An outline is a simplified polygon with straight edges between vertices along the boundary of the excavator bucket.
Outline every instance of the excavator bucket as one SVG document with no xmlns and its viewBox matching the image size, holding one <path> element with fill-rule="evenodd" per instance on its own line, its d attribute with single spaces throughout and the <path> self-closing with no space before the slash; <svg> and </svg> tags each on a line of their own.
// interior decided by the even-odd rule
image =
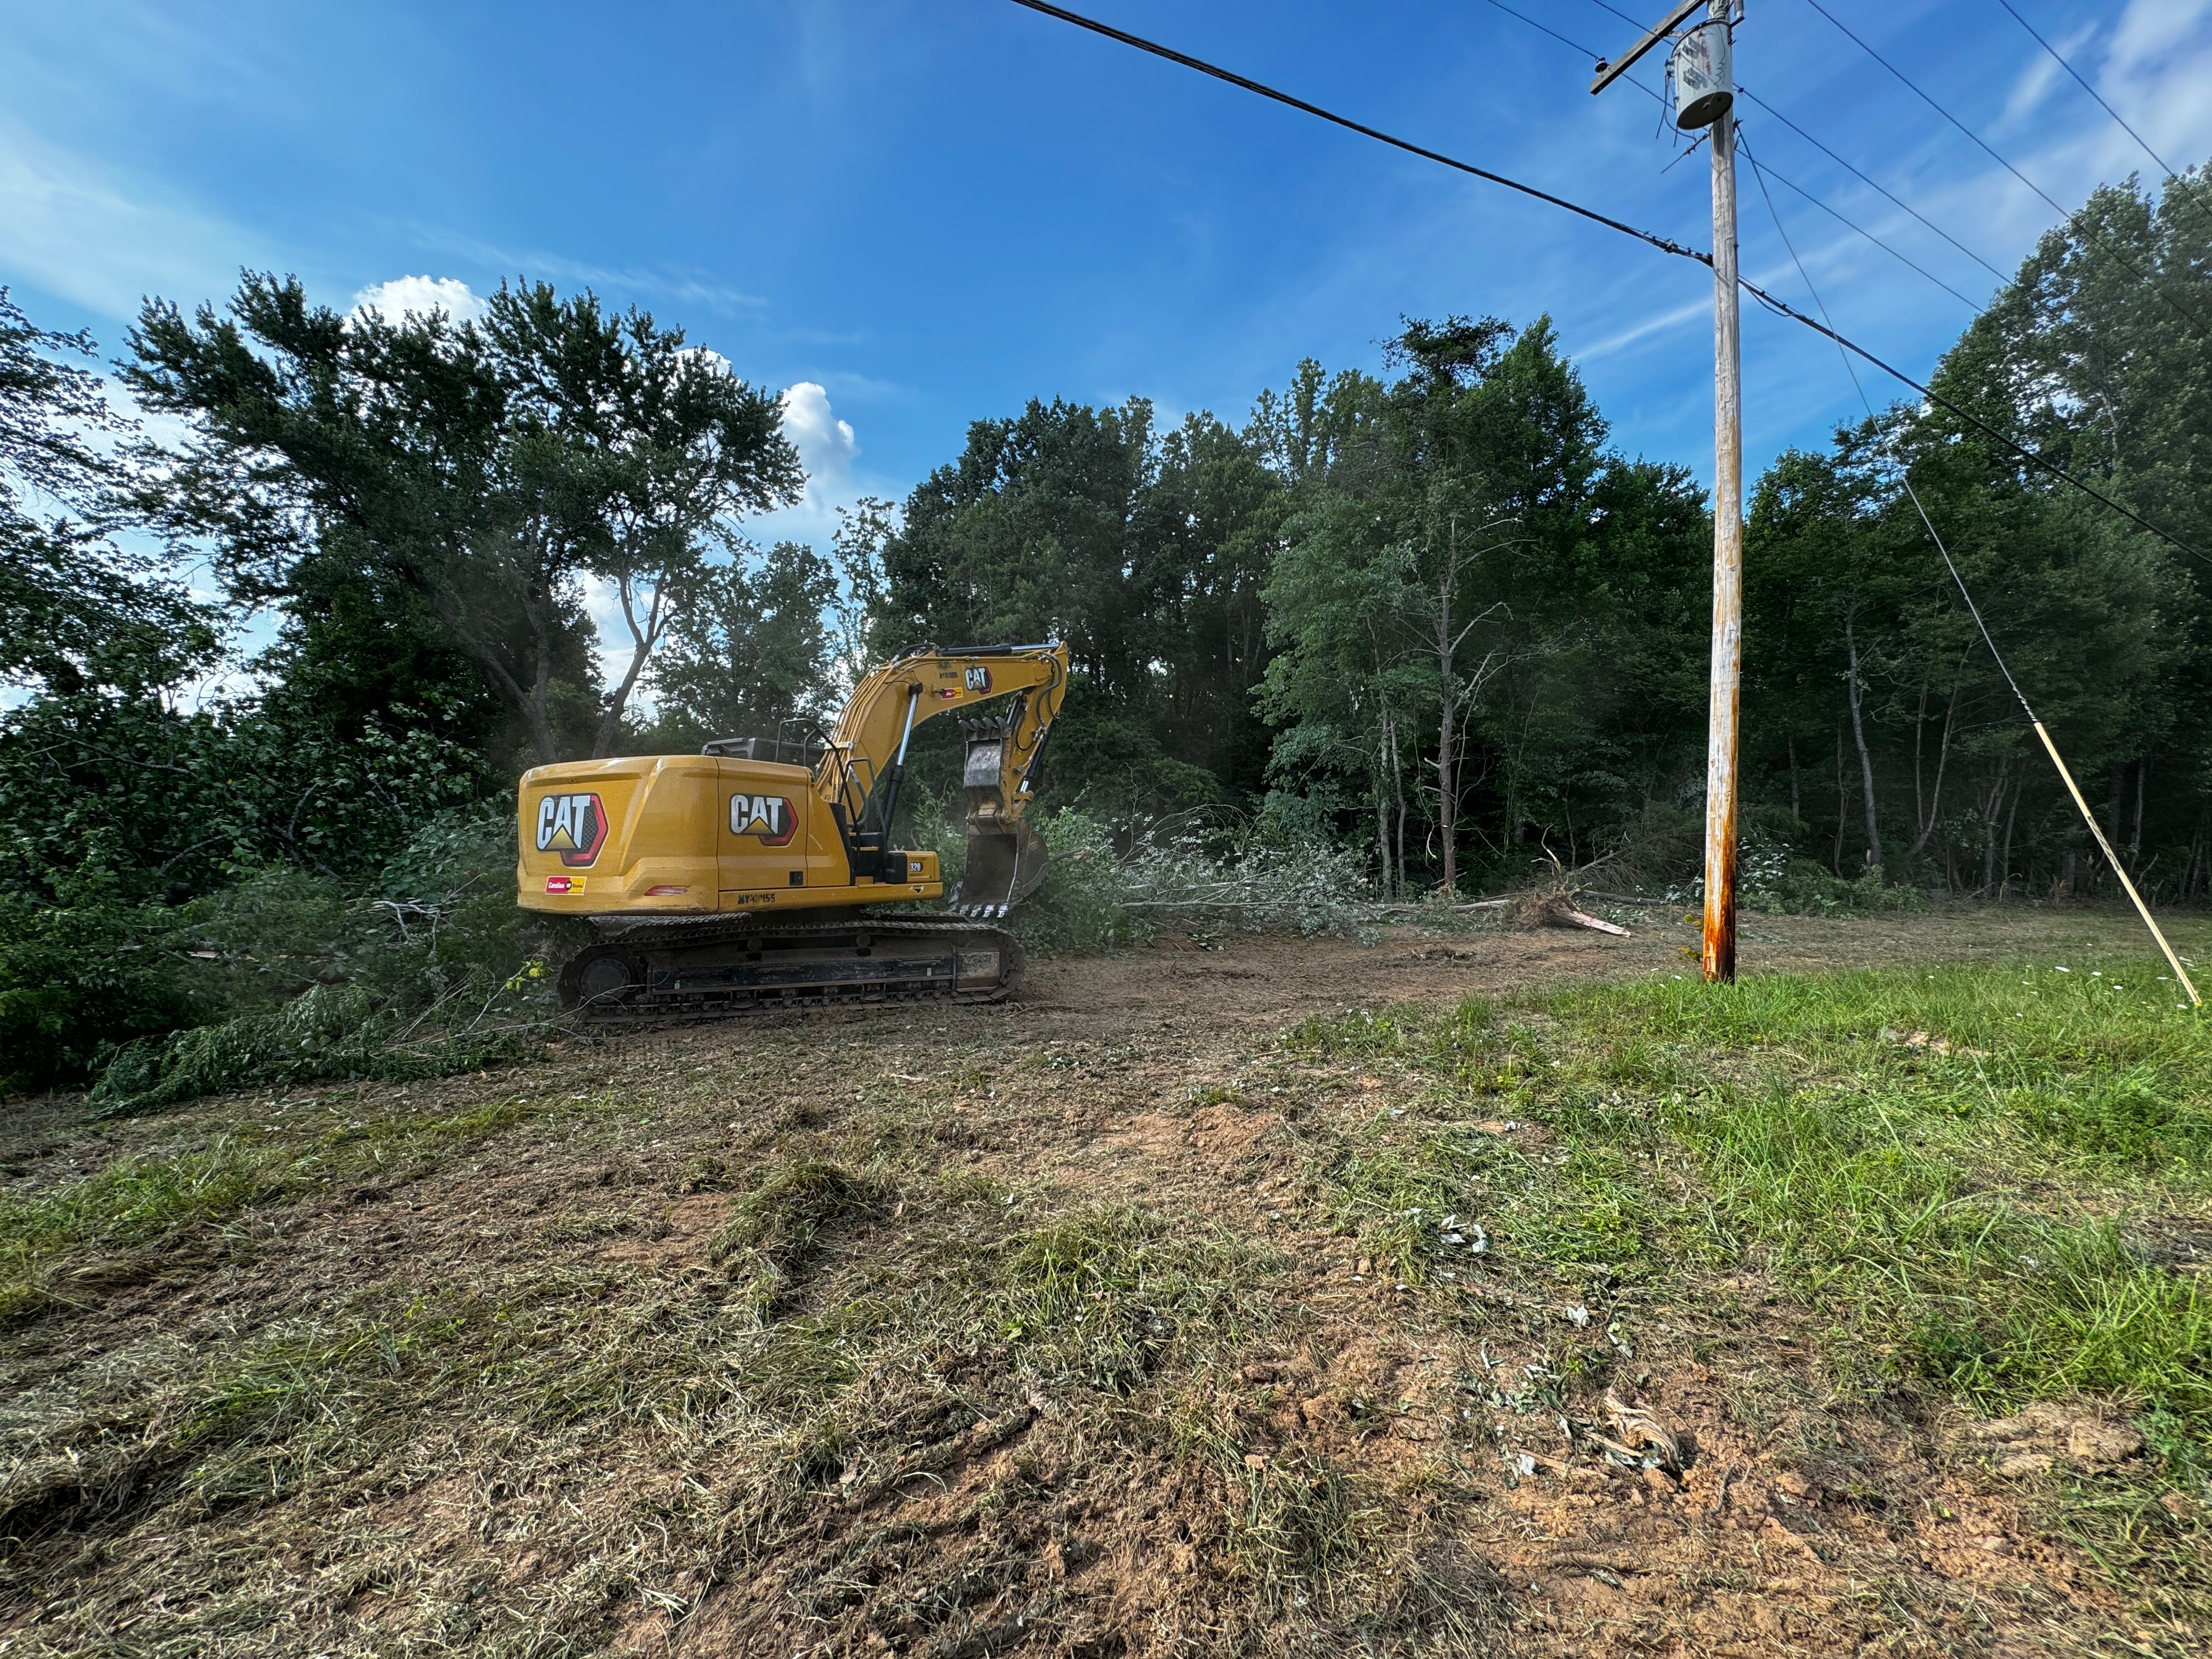
<svg viewBox="0 0 2212 1659">
<path fill-rule="evenodd" d="M 1020 816 L 1026 801 L 1008 799 L 1010 781 L 1017 776 L 1007 749 L 1021 705 L 1006 718 L 969 726 L 963 783 L 968 812 L 965 869 L 963 878 L 948 902 L 954 913 L 980 918 L 1002 917 L 1043 882 L 1049 858 L 1043 838 Z M 1012 786 L 1018 790 L 1027 786 L 1018 781 Z"/>
<path fill-rule="evenodd" d="M 1002 917 L 1042 883 L 1049 858 L 1042 837 L 1023 819 L 981 823 L 969 820 L 964 874 L 950 902 L 954 913 L 981 918 Z"/>
</svg>

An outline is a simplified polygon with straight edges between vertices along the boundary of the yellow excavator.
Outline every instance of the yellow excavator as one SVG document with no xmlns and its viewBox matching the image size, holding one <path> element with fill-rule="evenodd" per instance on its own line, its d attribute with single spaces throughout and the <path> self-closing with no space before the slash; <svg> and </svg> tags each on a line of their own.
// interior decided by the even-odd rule
<svg viewBox="0 0 2212 1659">
<path fill-rule="evenodd" d="M 589 918 L 599 937 L 566 962 L 557 980 L 562 1005 L 598 1020 L 696 1018 L 845 1001 L 995 1001 L 1016 988 L 1025 964 L 1019 944 L 994 925 L 1043 880 L 1048 855 L 1025 814 L 1041 783 L 1040 761 L 1067 680 L 1064 644 L 921 649 L 873 671 L 858 686 L 830 731 L 796 742 L 750 737 L 710 742 L 701 754 L 572 763 L 533 769 L 520 780 L 518 902 L 532 910 Z M 967 725 L 963 784 L 967 815 L 966 867 L 945 915 L 885 916 L 881 907 L 945 899 L 937 853 L 896 847 L 893 823 L 914 727 L 931 717 L 1011 696 L 1011 702 Z"/>
</svg>

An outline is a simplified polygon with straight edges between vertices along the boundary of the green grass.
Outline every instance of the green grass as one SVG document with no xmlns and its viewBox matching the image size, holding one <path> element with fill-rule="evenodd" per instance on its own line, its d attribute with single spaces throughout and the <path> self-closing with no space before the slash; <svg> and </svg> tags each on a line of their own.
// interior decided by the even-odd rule
<svg viewBox="0 0 2212 1659">
<path fill-rule="evenodd" d="M 1990 1416 L 2038 1401 L 2088 1395 L 2135 1419 L 2153 1456 L 2114 1473 L 2056 1476 L 2040 1499 L 2049 1521 L 2152 1607 L 2193 1616 L 2212 1606 L 2205 1509 L 2212 1490 L 2212 1017 L 2176 1006 L 2176 989 L 2136 962 L 1752 976 L 1725 988 L 1684 978 L 1573 990 L 1504 1005 L 1359 1011 L 1303 1022 L 1285 1045 L 1322 1063 L 1397 1070 L 1425 1085 L 1413 1115 L 1380 1115 L 1316 1171 L 1336 1223 L 1376 1256 L 1376 1270 L 1432 1284 L 1447 1261 L 1437 1221 L 1486 1224 L 1498 1265 L 1528 1261 L 1601 1285 L 1735 1264 L 1779 1278 L 1829 1322 L 1822 1363 L 1832 1380 L 1937 1387 Z M 1529 1152 L 1469 1130 L 1477 1117 L 1536 1125 Z M 2155 1500 L 2175 1487 L 2194 1497 L 2178 1514 Z"/>
<path fill-rule="evenodd" d="M 1145 1380 L 1171 1346 L 1202 1351 L 1249 1334 L 1266 1322 L 1265 1304 L 1249 1294 L 1283 1266 L 1272 1253 L 1213 1226 L 1176 1224 L 1158 1212 L 1125 1205 L 1084 1210 L 1016 1233 L 987 1266 L 990 1315 L 1018 1361 L 1053 1381 L 1074 1380 L 1102 1390 L 1124 1393 Z"/>
<path fill-rule="evenodd" d="M 70 1297 L 49 1272 L 61 1259 L 93 1253 L 117 1255 L 145 1251 L 199 1229 L 216 1227 L 252 1206 L 288 1203 L 335 1185 L 416 1170 L 464 1153 L 512 1124 L 550 1113 L 585 1115 L 594 1109 L 569 1098 L 532 1095 L 501 1098 L 449 1113 L 383 1110 L 354 1117 L 361 1099 L 351 1092 L 264 1111 L 264 1121 L 170 1151 L 118 1155 L 81 1179 L 0 1196 L 0 1324 L 30 1316 Z"/>
<path fill-rule="evenodd" d="M 1437 1109 L 1518 1114 L 1556 1137 L 1557 1152 L 1539 1164 L 1462 1130 L 1379 1130 L 1328 1171 L 1337 1219 L 1410 1278 L 1438 1260 L 1427 1223 L 1442 1212 L 1486 1220 L 1508 1250 L 1553 1263 L 1632 1264 L 1656 1246 L 1771 1267 L 1831 1312 L 1874 1353 L 1996 1411 L 2077 1391 L 2107 1396 L 2152 1423 L 2176 1473 L 2212 1465 L 2212 1285 L 2161 1238 L 2212 1247 L 2212 1026 L 2148 972 L 2085 961 L 2040 969 L 1966 969 L 1759 976 L 1717 989 L 1686 979 L 1564 992 L 1498 1013 L 1474 1002 L 1440 1013 L 1407 1009 L 1309 1020 L 1289 1034 L 1289 1047 L 1327 1059 L 1395 1062 L 1431 1079 Z M 1692 1178 L 1675 1187 L 1658 1176 L 1670 1160 Z"/>
<path fill-rule="evenodd" d="M 1562 1061 L 1532 1107 L 1572 1131 L 1588 1127 L 1625 1092 L 1695 1158 L 1716 1200 L 1711 1223 L 1723 1245 L 1759 1250 L 1814 1297 L 1856 1316 L 1917 1369 L 1990 1409 L 2075 1391 L 2098 1393 L 2175 1420 L 2197 1446 L 2212 1451 L 2212 1299 L 2202 1278 L 2154 1259 L 2145 1234 L 2212 1209 L 2206 1134 L 2212 1127 L 2212 1029 L 2142 973 L 2119 985 L 2084 962 L 2069 973 L 1976 969 L 1751 978 L 1719 992 L 1683 982 L 1567 994 L 1545 1005 L 1563 1026 Z"/>
</svg>

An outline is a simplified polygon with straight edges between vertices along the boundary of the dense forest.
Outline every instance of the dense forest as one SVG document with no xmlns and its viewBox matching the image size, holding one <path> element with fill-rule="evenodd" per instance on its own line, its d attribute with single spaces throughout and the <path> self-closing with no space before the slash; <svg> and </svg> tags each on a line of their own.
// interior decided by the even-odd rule
<svg viewBox="0 0 2212 1659">
<path fill-rule="evenodd" d="M 541 761 L 678 748 L 823 715 L 866 665 L 920 643 L 1066 639 L 1076 664 L 1048 791 L 1127 844 L 1166 818 L 1257 845 L 1326 845 L 1358 864 L 1375 897 L 1513 884 L 1554 865 L 1656 890 L 1692 881 L 1703 786 L 1711 518 L 1691 474 L 1624 454 L 1546 319 L 1403 321 L 1378 374 L 1304 362 L 1236 423 L 1200 413 L 1164 429 L 1142 398 L 1109 408 L 1044 400 L 970 426 L 964 447 L 898 503 L 861 502 L 828 549 L 748 542 L 744 517 L 795 500 L 805 481 L 775 396 L 655 319 L 528 283 L 504 287 L 476 320 L 330 310 L 291 278 L 250 275 L 223 304 L 149 303 L 107 374 L 92 339 L 49 332 L 0 295 L 0 1087 L 82 1082 L 130 1040 L 283 1010 L 252 1042 L 308 1043 L 300 1031 L 454 1030 L 428 1017 L 530 996 L 548 940 L 525 938 L 505 878 L 514 779 Z M 2200 901 L 2212 884 L 2212 670 L 2203 626 L 2206 562 L 2066 488 L 1941 407 L 1905 404 L 1772 464 L 1752 493 L 1747 553 L 1744 819 L 1754 902 L 1886 904 L 1930 891 L 2006 902 L 2098 895 L 2105 875 L 1902 485 L 1912 481 L 2022 690 L 2059 738 L 2136 880 L 2163 902 Z M 2132 180 L 2104 190 L 2041 244 L 1941 362 L 1943 398 L 2028 443 L 2194 550 L 2212 540 L 2212 225 L 2192 175 L 2154 197 Z M 921 775 L 950 783 L 950 735 L 924 730 Z M 597 638 L 586 601 L 611 594 L 623 637 Z M 275 641 L 240 659 L 246 617 L 276 617 Z"/>
</svg>

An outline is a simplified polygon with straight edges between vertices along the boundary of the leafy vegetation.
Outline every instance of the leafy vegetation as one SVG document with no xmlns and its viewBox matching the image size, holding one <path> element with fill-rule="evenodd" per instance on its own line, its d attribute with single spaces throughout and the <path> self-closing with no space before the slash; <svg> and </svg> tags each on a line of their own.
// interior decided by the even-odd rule
<svg viewBox="0 0 2212 1659">
<path fill-rule="evenodd" d="M 0 1088 L 83 1085 L 131 1044 L 104 1098 L 145 1104 L 229 1080 L 481 1062 L 502 986 L 554 946 L 468 922 L 488 951 L 465 973 L 408 930 L 394 864 L 429 823 L 497 821 L 525 764 L 803 730 L 872 664 L 923 642 L 1064 639 L 1075 665 L 1038 803 L 1062 857 L 1024 928 L 1050 949 L 1112 944 L 1155 927 L 1345 928 L 1351 897 L 1396 904 L 1580 868 L 1591 885 L 1693 897 L 1702 799 L 1708 506 L 1688 473 L 1626 454 L 1544 318 L 1407 319 L 1376 371 L 1301 362 L 1238 423 L 1201 411 L 1164 429 L 1142 398 L 1109 409 L 1043 401 L 970 426 L 963 450 L 897 504 L 859 502 L 826 549 L 748 541 L 743 521 L 804 487 L 775 398 L 654 318 L 529 283 L 504 287 L 477 320 L 319 307 L 295 277 L 251 273 L 222 305 L 152 300 L 125 345 L 121 401 L 86 363 L 94 343 L 46 331 L 0 299 Z M 1743 795 L 1747 905 L 1824 914 L 1899 908 L 1929 892 L 2002 900 L 2110 896 L 2110 881 L 1904 494 L 1906 479 L 1940 525 L 2021 684 L 2071 757 L 2123 861 L 2160 902 L 2201 898 L 2212 883 L 2201 571 L 1932 407 L 1901 406 L 1768 469 L 1748 506 Z M 2196 342 L 2113 273 L 2131 262 L 2176 294 L 2212 283 L 2193 174 L 2155 198 L 2136 181 L 2104 189 L 2045 239 L 1940 368 L 1943 392 L 2197 544 L 2211 519 Z M 958 795 L 959 732 L 940 720 L 917 732 L 903 836 L 930 845 Z M 322 942 L 253 953 L 252 972 L 205 969 L 218 912 L 305 920 L 311 887 Z M 275 642 L 243 661 L 238 623 L 251 611 L 276 618 Z M 585 599 L 607 594 L 621 637 L 599 639 Z M 212 596 L 178 581 L 187 557 L 213 570 Z M 2076 257 L 2093 239 L 2128 260 Z"/>
</svg>

